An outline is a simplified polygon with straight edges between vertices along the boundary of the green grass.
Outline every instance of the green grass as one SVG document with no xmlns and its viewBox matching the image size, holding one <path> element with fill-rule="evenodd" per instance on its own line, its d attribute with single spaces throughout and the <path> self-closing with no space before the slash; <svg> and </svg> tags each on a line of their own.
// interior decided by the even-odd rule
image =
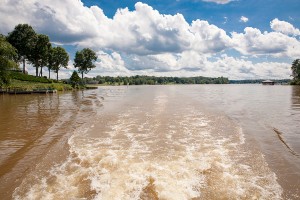
<svg viewBox="0 0 300 200">
<path fill-rule="evenodd" d="M 11 82 L 10 86 L 7 87 L 10 88 L 19 88 L 23 90 L 30 91 L 34 89 L 56 89 L 57 91 L 61 91 L 72 90 L 72 89 L 71 85 L 62 83 L 42 83 L 36 82 L 22 81 L 13 79 Z"/>
<path fill-rule="evenodd" d="M 71 86 L 71 85 L 58 82 L 57 81 L 52 79 L 48 79 L 44 77 L 37 77 L 30 75 L 23 74 L 19 72 L 16 72 L 12 71 L 9 73 L 11 80 L 10 84 L 5 88 L 18 88 L 22 90 L 30 91 L 36 89 L 55 89 L 58 91 L 63 91 L 70 90 L 74 89 Z"/>
<path fill-rule="evenodd" d="M 44 78 L 45 77 L 38 77 L 31 75 L 29 75 L 17 72 L 12 71 L 11 73 L 10 71 L 10 75 L 11 79 L 13 79 L 23 81 L 27 81 L 41 83 L 48 83 L 57 82 L 56 80 Z"/>
</svg>

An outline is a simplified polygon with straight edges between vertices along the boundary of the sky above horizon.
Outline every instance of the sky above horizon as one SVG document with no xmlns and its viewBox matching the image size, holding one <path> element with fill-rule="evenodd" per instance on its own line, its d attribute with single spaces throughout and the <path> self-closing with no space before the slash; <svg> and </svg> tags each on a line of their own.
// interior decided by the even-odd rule
<svg viewBox="0 0 300 200">
<path fill-rule="evenodd" d="M 28 23 L 39 33 L 47 34 L 54 46 L 63 46 L 68 52 L 71 58 L 68 68 L 59 72 L 59 78 L 69 78 L 74 69 L 73 64 L 74 55 L 76 51 L 86 47 L 91 48 L 97 53 L 98 57 L 95 68 L 85 76 L 92 77 L 99 75 L 121 76 L 142 75 L 169 76 L 203 76 L 216 77 L 223 76 L 232 79 L 277 79 L 290 78 L 292 61 L 300 57 L 300 0 L 294 0 L 171 0 L 160 1 L 156 0 L 137 1 L 133 0 L 63 0 L 46 0 L 42 1 L 34 0 L 0 0 L 0 33 L 7 35 L 19 23 Z M 27 69 L 31 75 L 35 73 L 34 68 L 28 65 Z"/>
</svg>

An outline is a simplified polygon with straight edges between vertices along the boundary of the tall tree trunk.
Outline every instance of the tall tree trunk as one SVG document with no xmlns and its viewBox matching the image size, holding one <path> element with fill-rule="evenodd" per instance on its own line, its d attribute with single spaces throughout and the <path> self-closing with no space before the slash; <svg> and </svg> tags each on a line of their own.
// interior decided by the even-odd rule
<svg viewBox="0 0 300 200">
<path fill-rule="evenodd" d="M 38 68 L 39 68 L 37 64 L 36 64 L 35 68 L 36 66 L 36 77 L 38 77 Z"/>
<path fill-rule="evenodd" d="M 23 73 L 25 74 L 26 73 L 25 70 L 25 58 L 23 58 Z"/>
<path fill-rule="evenodd" d="M 57 75 L 57 82 L 58 80 L 58 71 L 56 71 Z"/>
<path fill-rule="evenodd" d="M 42 72 L 42 68 L 44 67 L 41 66 L 40 74 L 41 78 L 43 76 Z"/>
<path fill-rule="evenodd" d="M 49 81 L 50 79 L 50 66 L 49 68 Z"/>
<path fill-rule="evenodd" d="M 84 84 L 83 75 L 83 71 L 82 74 L 82 84 Z"/>
</svg>

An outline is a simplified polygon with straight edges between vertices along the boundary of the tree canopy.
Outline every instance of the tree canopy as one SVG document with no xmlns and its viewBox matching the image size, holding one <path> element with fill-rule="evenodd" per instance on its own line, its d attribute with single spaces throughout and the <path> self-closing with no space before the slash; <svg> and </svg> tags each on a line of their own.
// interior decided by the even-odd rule
<svg viewBox="0 0 300 200">
<path fill-rule="evenodd" d="M 50 71 L 52 70 L 56 73 L 58 78 L 58 70 L 62 67 L 66 67 L 69 60 L 69 57 L 65 50 L 61 47 L 58 48 L 54 47 L 53 49 L 48 36 L 43 34 L 37 34 L 34 30 L 30 25 L 26 24 L 18 24 L 12 32 L 8 34 L 7 38 L 9 43 L 17 49 L 18 61 L 23 61 L 23 71 L 25 74 L 25 60 L 29 61 L 36 69 L 36 76 L 42 76 L 43 71 L 43 67 L 47 66 L 49 71 L 49 80 L 50 78 Z"/>
<path fill-rule="evenodd" d="M 49 58 L 48 67 L 56 73 L 57 73 L 57 81 L 58 79 L 58 72 L 62 66 L 63 67 L 66 68 L 68 64 L 69 59 L 69 55 L 68 54 L 65 50 L 64 48 L 60 47 L 55 47 L 50 50 L 50 55 L 47 57 Z"/>
<path fill-rule="evenodd" d="M 75 68 L 78 68 L 79 73 L 83 74 L 82 75 L 82 80 L 84 72 L 86 75 L 91 69 L 96 67 L 94 63 L 97 59 L 96 53 L 92 50 L 88 48 L 84 48 L 83 50 L 79 51 L 77 51 L 75 55 L 74 64 Z"/>
<path fill-rule="evenodd" d="M 13 31 L 8 34 L 7 38 L 8 42 L 14 46 L 17 50 L 18 56 L 18 60 L 23 62 L 23 73 L 25 73 L 25 61 L 30 55 L 31 51 L 30 51 L 33 46 L 34 46 L 36 34 L 32 27 L 30 25 L 26 24 L 20 24 L 16 26 Z"/>
<path fill-rule="evenodd" d="M 293 61 L 291 69 L 292 69 L 292 74 L 294 83 L 296 84 L 300 84 L 300 59 L 297 59 Z"/>
<path fill-rule="evenodd" d="M 17 59 L 17 53 L 15 48 L 8 42 L 6 40 L 4 36 L 0 35 L 0 87 L 9 83 L 9 79 L 8 72 L 9 69 L 17 68 L 17 63 L 15 62 Z"/>
<path fill-rule="evenodd" d="M 39 72 L 38 70 L 40 66 L 41 68 L 41 69 L 40 73 L 42 77 L 42 67 L 47 65 L 48 59 L 48 53 L 51 46 L 51 45 L 48 35 L 38 34 L 34 37 L 33 42 L 34 40 L 32 48 L 30 50 L 30 55 L 28 56 L 28 60 L 33 64 L 36 69 L 36 76 L 39 76 Z"/>
</svg>

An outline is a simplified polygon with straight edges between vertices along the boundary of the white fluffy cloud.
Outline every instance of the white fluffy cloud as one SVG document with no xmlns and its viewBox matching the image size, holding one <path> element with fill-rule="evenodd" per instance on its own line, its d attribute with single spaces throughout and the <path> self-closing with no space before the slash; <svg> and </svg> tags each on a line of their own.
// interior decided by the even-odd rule
<svg viewBox="0 0 300 200">
<path fill-rule="evenodd" d="M 156 54 L 169 52 L 178 53 L 183 51 L 192 49 L 200 51 L 204 53 L 218 52 L 227 48 L 230 44 L 230 40 L 225 31 L 213 25 L 211 25 L 206 21 L 196 20 L 190 26 L 181 14 L 171 15 L 163 15 L 146 4 L 140 3 L 136 3 L 134 11 L 129 11 L 127 8 L 118 10 L 112 20 L 108 18 L 99 7 L 93 6 L 90 8 L 84 6 L 80 1 L 68 0 L 64 1 L 54 0 L 39 1 L 35 0 L 28 1 L 14 0 L 12 1 L 6 1 L 4 6 L 0 8 L 1 13 L 0 16 L 2 19 L 6 16 L 12 16 L 7 20 L 0 20 L 1 32 L 8 33 L 17 23 L 27 23 L 32 24 L 37 31 L 49 34 L 53 42 L 62 43 L 66 43 L 97 48 L 110 49 L 115 51 L 146 55 L 151 54 Z M 11 12 L 12 8 L 18 10 L 18 12 Z M 26 12 L 31 9 L 31 12 Z"/>
<path fill-rule="evenodd" d="M 120 76 L 120 74 L 130 74 L 129 70 L 125 67 L 125 63 L 120 54 L 116 52 L 113 52 L 110 54 L 107 53 L 102 51 L 98 51 L 100 52 L 97 52 L 98 60 L 96 63 L 97 69 L 102 71 L 100 72 L 111 73 L 118 72 Z"/>
<path fill-rule="evenodd" d="M 182 70 L 191 71 L 204 71 L 205 67 L 204 63 L 207 59 L 207 56 L 195 51 L 183 51 L 185 52 L 175 54 L 171 53 L 166 53 L 154 55 L 140 56 L 136 55 L 128 57 L 130 60 L 128 61 L 127 66 L 130 70 L 137 70 L 141 71 L 143 70 L 147 70 L 155 72 L 168 72 L 166 71 L 174 72 Z"/>
<path fill-rule="evenodd" d="M 300 35 L 300 30 L 296 28 L 291 24 L 287 22 L 283 21 L 281 21 L 276 18 L 277 19 L 272 20 L 270 23 L 270 25 L 272 29 L 273 30 L 277 32 L 280 32 L 287 35 L 293 35 L 295 36 Z"/>
<path fill-rule="evenodd" d="M 213 61 L 204 56 L 199 54 L 197 56 L 197 52 L 185 52 L 179 55 L 158 55 L 155 59 L 143 56 L 139 59 L 135 58 L 141 68 L 140 63 L 146 61 L 150 65 L 155 64 L 156 68 L 150 67 L 145 67 L 149 65 L 146 65 L 137 71 L 131 71 L 132 74 L 154 75 L 157 76 L 203 76 L 214 77 L 221 76 L 228 77 L 231 79 L 266 79 L 270 78 L 275 79 L 290 78 L 290 64 L 281 62 L 270 62 L 266 61 L 258 63 L 253 62 L 245 59 L 232 57 L 225 54 L 221 56 L 214 59 Z"/>
<path fill-rule="evenodd" d="M 215 57 L 233 49 L 243 55 L 256 56 L 286 57 L 293 58 L 300 56 L 300 41 L 293 36 L 300 35 L 299 30 L 289 23 L 275 19 L 270 23 L 271 27 L 275 32 L 262 32 L 258 29 L 247 27 L 242 34 L 235 32 L 228 34 L 222 29 L 206 21 L 198 19 L 191 23 L 187 22 L 182 14 L 166 15 L 160 13 L 149 5 L 139 2 L 135 4 L 135 9 L 131 11 L 127 8 L 118 9 L 113 18 L 108 18 L 98 6 L 86 7 L 80 0 L 46 0 L 42 1 L 34 0 L 25 1 L 21 0 L 1 1 L 0 14 L 0 32 L 6 34 L 14 28 L 18 23 L 29 23 L 38 31 L 49 35 L 52 41 L 62 44 L 70 44 L 81 47 L 90 47 L 97 51 L 98 59 L 97 68 L 89 74 L 97 73 L 114 75 L 147 74 L 158 74 L 183 76 L 200 75 L 238 77 L 256 77 L 265 76 L 288 77 L 286 69 L 287 64 L 272 62 L 254 64 L 249 60 L 227 56 Z M 204 0 L 221 4 L 229 3 L 231 0 Z M 276 73 L 267 71 L 269 66 L 276 67 Z M 242 16 L 241 21 L 247 22 L 248 18 Z M 216 61 L 209 61 L 212 57 Z"/>
<path fill-rule="evenodd" d="M 290 64 L 277 62 L 266 62 L 254 63 L 251 61 L 239 58 L 236 58 L 225 55 L 220 57 L 214 62 L 207 63 L 209 74 L 218 73 L 220 77 L 221 75 L 233 79 L 264 79 L 271 78 L 275 79 L 288 78 L 290 74 Z"/>
<path fill-rule="evenodd" d="M 240 21 L 240 22 L 244 22 L 245 23 L 249 21 L 249 19 L 247 17 L 243 16 L 241 16 Z"/>
<path fill-rule="evenodd" d="M 30 23 L 38 31 L 46 33 L 50 35 L 52 40 L 57 41 L 62 41 L 65 43 L 72 43 L 87 39 L 87 38 L 96 37 L 100 28 L 97 27 L 97 21 L 90 8 L 84 7 L 82 1 L 67 0 L 63 1 L 55 0 L 46 0 L 42 1 L 32 0 L 28 1 L 16 0 L 11 0 L 2 2 L 1 1 L 0 13 L 1 19 L 5 19 L 0 21 L 1 27 L 1 32 L 7 33 L 7 32 L 12 30 L 14 26 L 20 23 Z"/>
<path fill-rule="evenodd" d="M 179 53 L 188 50 L 196 50 L 205 53 L 219 52 L 230 46 L 230 38 L 227 36 L 225 31 L 213 25 L 210 25 L 207 21 L 195 20 L 190 26 L 181 14 L 171 15 L 164 15 L 159 13 L 158 11 L 147 5 L 142 3 L 136 3 L 134 11 L 129 11 L 127 8 L 118 10 L 112 20 L 108 18 L 101 12 L 94 10 L 98 19 L 101 30 L 98 38 L 92 38 L 79 43 L 83 46 L 90 46 L 99 47 L 116 50 L 117 51 L 142 55 L 169 53 Z"/>
<path fill-rule="evenodd" d="M 226 49 L 232 45 L 231 43 L 231 39 L 230 38 L 223 29 L 221 29 L 214 25 L 210 25 L 207 21 L 195 20 L 197 21 L 193 21 L 191 26 L 190 26 L 188 30 L 191 34 L 189 38 L 191 43 L 190 50 L 194 50 L 199 51 L 203 53 L 212 53 L 221 52 L 221 51 Z"/>
<path fill-rule="evenodd" d="M 93 11 L 98 17 L 99 26 L 102 30 L 99 34 L 98 38 L 86 41 L 80 45 L 102 46 L 104 48 L 108 48 L 129 53 L 144 54 L 153 54 L 165 52 L 180 52 L 190 47 L 190 43 L 187 37 L 187 27 L 189 26 L 181 14 L 173 15 L 162 15 L 151 7 L 142 3 L 136 3 L 134 11 L 129 11 L 127 8 L 118 10 L 112 20 L 103 15 L 100 18 L 100 12 L 94 9 Z"/>
<path fill-rule="evenodd" d="M 271 55 L 275 57 L 281 57 L 286 56 L 291 58 L 300 56 L 300 42 L 296 38 L 285 35 L 281 33 L 273 32 L 266 32 L 262 33 L 259 29 L 248 27 L 244 29 L 244 33 L 240 33 L 232 32 L 232 41 L 236 50 L 245 55 Z"/>
</svg>

